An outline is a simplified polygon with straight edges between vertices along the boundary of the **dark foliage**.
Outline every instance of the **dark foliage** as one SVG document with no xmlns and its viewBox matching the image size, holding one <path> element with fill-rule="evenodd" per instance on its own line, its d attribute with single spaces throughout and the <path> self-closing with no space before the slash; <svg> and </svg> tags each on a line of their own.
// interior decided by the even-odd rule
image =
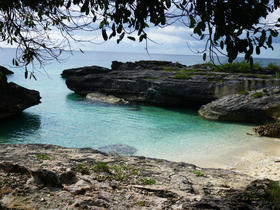
<svg viewBox="0 0 280 210">
<path fill-rule="evenodd" d="M 262 49 L 272 48 L 273 37 L 278 37 L 279 20 L 273 23 L 263 23 L 265 18 L 279 8 L 280 0 L 184 0 L 180 1 L 174 0 L 110 0 L 16 0 L 10 1 L 0 0 L 0 41 L 18 46 L 17 56 L 13 61 L 13 65 L 27 65 L 33 62 L 35 59 L 42 63 L 47 60 L 46 55 L 52 59 L 57 57 L 59 53 L 66 45 L 70 46 L 70 40 L 80 41 L 73 36 L 73 32 L 82 30 L 87 31 L 100 30 L 105 41 L 113 37 L 117 37 L 118 43 L 126 37 L 134 41 L 137 39 L 140 42 L 148 39 L 145 29 L 150 25 L 162 27 L 172 24 L 178 21 L 193 29 L 194 34 L 198 39 L 206 41 L 203 57 L 205 59 L 208 51 L 208 56 L 212 59 L 218 52 L 227 55 L 230 63 L 241 53 L 245 55 L 245 59 L 249 62 L 253 62 L 252 53 L 260 54 Z M 49 38 L 52 31 L 59 32 L 64 39 L 58 43 Z M 134 31 L 138 32 L 136 36 L 131 35 Z"/>
</svg>

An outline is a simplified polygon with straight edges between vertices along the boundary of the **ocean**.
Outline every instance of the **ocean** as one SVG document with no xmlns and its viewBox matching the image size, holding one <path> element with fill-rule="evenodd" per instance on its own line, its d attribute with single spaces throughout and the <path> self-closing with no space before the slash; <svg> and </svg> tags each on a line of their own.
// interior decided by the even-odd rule
<svg viewBox="0 0 280 210">
<path fill-rule="evenodd" d="M 243 152 L 249 150 L 263 151 L 271 147 L 280 147 L 280 142 L 274 139 L 264 138 L 248 135 L 248 133 L 253 133 L 252 128 L 256 125 L 218 122 L 205 120 L 199 117 L 196 109 L 182 110 L 140 105 L 123 106 L 119 105 L 111 105 L 89 101 L 69 90 L 65 85 L 65 81 L 60 75 L 64 69 L 85 66 L 96 65 L 110 67 L 112 61 L 165 60 L 190 65 L 203 62 L 201 56 L 154 54 L 150 55 L 143 53 L 87 52 L 83 54 L 79 52 L 65 53 L 60 63 L 53 61 L 49 63 L 42 69 L 35 67 L 35 74 L 37 81 L 33 79 L 24 80 L 24 69 L 10 66 L 14 53 L 14 49 L 0 49 L 0 64 L 14 71 L 15 75 L 9 76 L 9 81 L 13 81 L 28 88 L 40 91 L 42 104 L 27 109 L 17 119 L 9 120 L 0 123 L 0 143 L 16 144 L 21 143 L 36 143 L 53 144 L 68 147 L 90 147 L 96 149 L 103 146 L 114 144 L 125 144 L 136 148 L 136 155 L 165 159 L 173 161 L 182 161 L 197 164 L 204 167 L 213 167 L 220 164 L 228 164 L 234 161 Z M 271 62 L 280 64 L 280 60 L 263 59 L 254 60 L 264 65 Z"/>
</svg>

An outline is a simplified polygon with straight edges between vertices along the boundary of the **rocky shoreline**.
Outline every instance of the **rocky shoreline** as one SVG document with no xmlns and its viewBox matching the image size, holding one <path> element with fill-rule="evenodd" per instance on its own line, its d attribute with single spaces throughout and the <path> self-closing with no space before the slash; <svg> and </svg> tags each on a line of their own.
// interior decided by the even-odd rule
<svg viewBox="0 0 280 210">
<path fill-rule="evenodd" d="M 277 183 L 269 180 L 256 180 L 252 177 L 228 170 L 218 169 L 206 169 L 185 163 L 178 163 L 143 157 L 108 155 L 89 148 L 80 149 L 59 147 L 59 146 L 31 144 L 25 145 L 16 145 L 0 144 L 0 209 L 155 209 L 266 209 L 279 208 L 277 201 L 273 196 L 271 188 Z"/>
<path fill-rule="evenodd" d="M 133 103 L 137 102 L 147 103 L 156 105 L 173 106 L 202 105 L 210 102 L 224 96 L 237 93 L 241 91 L 248 91 L 280 85 L 280 79 L 276 79 L 273 74 L 265 74 L 261 75 L 250 73 L 234 73 L 212 71 L 208 65 L 185 66 L 181 64 L 162 61 L 141 61 L 133 63 L 130 62 L 124 63 L 113 61 L 111 69 L 95 66 L 82 67 L 74 69 L 64 70 L 62 75 L 66 80 L 66 84 L 69 89 L 80 95 L 85 95 L 98 92 L 107 95 L 112 95 Z"/>
<path fill-rule="evenodd" d="M 279 91 L 280 79 L 274 75 L 280 74 L 277 69 L 267 69 L 259 67 L 252 72 L 249 68 L 237 69 L 218 70 L 210 64 L 201 64 L 190 66 L 164 61 L 143 61 L 122 63 L 113 60 L 111 69 L 97 66 L 91 66 L 65 70 L 63 71 L 62 75 L 66 80 L 67 87 L 78 94 L 83 95 L 92 100 L 107 103 L 125 104 L 130 103 L 146 103 L 154 105 L 182 107 L 195 106 L 201 107 L 199 111 L 200 116 L 206 119 L 239 122 L 256 123 L 261 124 L 269 122 L 278 121 L 280 117 L 280 108 Z M 256 133 L 263 136 L 278 137 L 278 133 L 274 131 L 275 127 L 269 125 L 255 129 Z"/>
<path fill-rule="evenodd" d="M 22 113 L 22 111 L 32 106 L 39 104 L 41 99 L 40 94 L 38 91 L 28 89 L 18 85 L 12 82 L 8 83 L 0 83 L 0 120 L 2 120 L 16 116 Z"/>
</svg>

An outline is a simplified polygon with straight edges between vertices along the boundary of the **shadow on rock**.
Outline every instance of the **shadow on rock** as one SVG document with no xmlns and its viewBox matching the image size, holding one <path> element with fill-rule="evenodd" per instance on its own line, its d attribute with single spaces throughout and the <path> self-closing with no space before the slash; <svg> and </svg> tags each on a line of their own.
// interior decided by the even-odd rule
<svg viewBox="0 0 280 210">
<path fill-rule="evenodd" d="M 215 195 L 211 194 L 212 193 L 207 192 L 207 187 L 205 190 L 204 195 L 201 200 L 194 204 L 192 207 L 196 209 L 242 209 L 246 210 L 261 209 L 280 209 L 280 197 L 279 192 L 280 186 L 277 187 L 278 191 L 276 190 L 275 185 L 276 182 L 266 179 L 262 180 L 256 180 L 250 183 L 244 190 L 238 189 L 224 189 L 219 192 Z M 189 207 L 187 202 L 185 206 L 183 203 L 183 208 L 187 209 Z"/>
<path fill-rule="evenodd" d="M 66 97 L 67 100 L 74 101 L 83 101 L 84 99 L 85 98 L 77 94 L 73 93 L 69 93 Z"/>
<path fill-rule="evenodd" d="M 0 143 L 11 143 L 10 139 L 16 136 L 26 136 L 33 133 L 37 130 L 40 129 L 41 124 L 41 120 L 39 115 L 36 115 L 28 113 L 22 113 L 21 115 L 15 118 L 9 119 L 4 121 L 0 121 Z"/>
</svg>

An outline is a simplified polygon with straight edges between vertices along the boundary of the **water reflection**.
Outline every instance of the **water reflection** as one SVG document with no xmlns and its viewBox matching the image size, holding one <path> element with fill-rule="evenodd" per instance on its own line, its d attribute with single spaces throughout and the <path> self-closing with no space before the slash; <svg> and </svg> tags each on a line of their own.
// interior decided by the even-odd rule
<svg viewBox="0 0 280 210">
<path fill-rule="evenodd" d="M 82 101 L 86 98 L 75 93 L 70 93 L 66 96 L 67 100 L 74 101 Z"/>
<path fill-rule="evenodd" d="M 41 120 L 39 115 L 28 113 L 22 113 L 21 115 L 16 118 L 0 121 L 0 143 L 19 143 L 18 141 L 22 140 L 30 135 L 34 134 L 36 131 L 40 129 L 41 125 Z"/>
</svg>

